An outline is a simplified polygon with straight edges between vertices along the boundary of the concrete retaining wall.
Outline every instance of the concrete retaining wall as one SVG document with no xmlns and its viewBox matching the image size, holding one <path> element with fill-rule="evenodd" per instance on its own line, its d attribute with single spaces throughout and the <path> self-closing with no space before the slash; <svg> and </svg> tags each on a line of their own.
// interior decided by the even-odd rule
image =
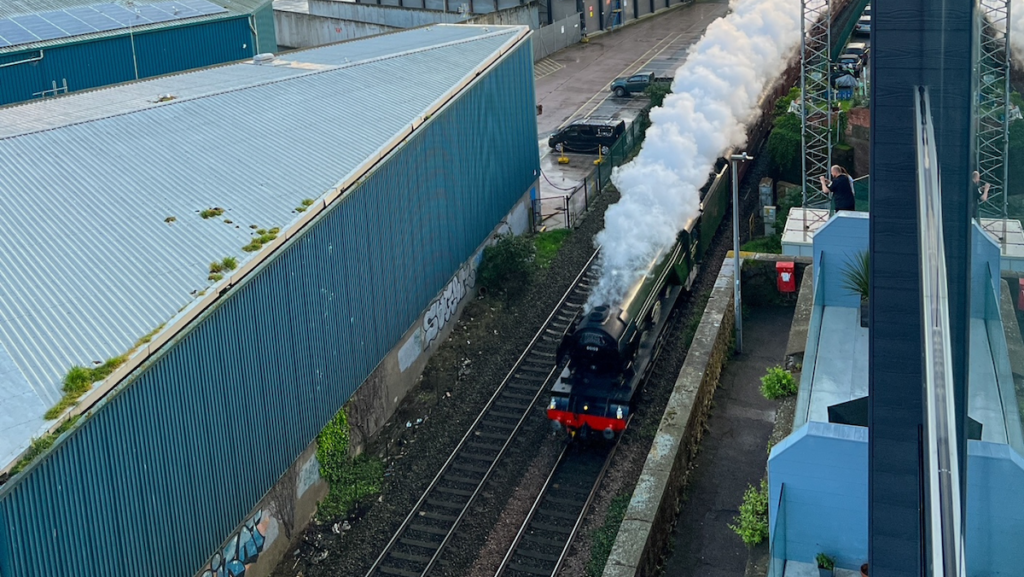
<svg viewBox="0 0 1024 577">
<path fill-rule="evenodd" d="M 274 14 L 278 45 L 293 48 L 307 48 L 400 30 L 399 28 L 377 24 L 333 18 L 275 9 Z"/>
<path fill-rule="evenodd" d="M 677 513 L 689 466 L 701 439 L 708 412 L 731 341 L 733 324 L 732 261 L 727 260 L 722 267 L 670 398 L 605 568 L 604 577 L 625 577 L 655 575 L 662 551 L 666 548 Z"/>
</svg>

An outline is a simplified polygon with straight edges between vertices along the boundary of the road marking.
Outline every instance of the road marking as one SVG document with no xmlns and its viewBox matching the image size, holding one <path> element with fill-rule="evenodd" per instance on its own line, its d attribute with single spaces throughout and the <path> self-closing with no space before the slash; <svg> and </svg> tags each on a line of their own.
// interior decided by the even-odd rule
<svg viewBox="0 0 1024 577">
<path fill-rule="evenodd" d="M 535 63 L 535 80 L 542 78 L 564 68 L 564 65 L 557 62 L 549 58 L 545 58 Z"/>
</svg>

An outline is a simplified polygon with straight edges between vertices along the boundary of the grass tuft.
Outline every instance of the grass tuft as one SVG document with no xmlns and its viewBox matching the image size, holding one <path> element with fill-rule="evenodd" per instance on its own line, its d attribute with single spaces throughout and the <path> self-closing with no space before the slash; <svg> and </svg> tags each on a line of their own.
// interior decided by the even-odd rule
<svg viewBox="0 0 1024 577">
<path fill-rule="evenodd" d="M 166 223 L 172 223 L 177 221 L 175 220 L 177 220 L 175 216 L 170 216 L 164 219 L 165 224 Z"/>
<path fill-rule="evenodd" d="M 217 207 L 202 210 L 200 213 L 201 218 L 206 219 L 217 217 L 223 214 L 225 211 L 224 209 Z"/>
<path fill-rule="evenodd" d="M 224 270 L 234 270 L 238 267 L 237 258 L 228 256 L 224 258 L 220 263 Z"/>
<path fill-rule="evenodd" d="M 76 416 L 67 420 L 63 423 L 53 432 L 32 440 L 31 445 L 23 456 L 12 468 L 10 472 L 11 477 L 19 473 L 52 446 L 59 436 L 66 432 L 79 420 L 80 416 Z"/>
<path fill-rule="evenodd" d="M 218 282 L 224 278 L 224 275 L 219 273 L 213 273 L 208 276 L 208 280 L 214 282 Z"/>
<path fill-rule="evenodd" d="M 102 364 L 91 369 L 76 365 L 70 368 L 63 381 L 63 389 L 65 393 L 61 400 L 43 415 L 48 419 L 56 418 L 68 408 L 74 405 L 81 396 L 92 388 L 93 383 L 103 380 L 127 360 L 126 356 L 112 357 Z"/>
<path fill-rule="evenodd" d="M 541 268 L 548 268 L 566 239 L 571 235 L 572 231 L 568 229 L 559 229 L 540 233 L 534 237 L 534 244 L 536 249 L 535 256 L 535 262 Z"/>
<path fill-rule="evenodd" d="M 222 272 L 225 268 L 221 262 L 214 261 L 209 264 L 209 273 L 214 274 Z"/>
<path fill-rule="evenodd" d="M 591 558 L 587 566 L 587 575 L 591 577 L 600 577 L 604 572 L 605 567 L 632 496 L 626 493 L 613 498 L 608 509 L 603 526 L 594 531 L 591 535 Z"/>
</svg>

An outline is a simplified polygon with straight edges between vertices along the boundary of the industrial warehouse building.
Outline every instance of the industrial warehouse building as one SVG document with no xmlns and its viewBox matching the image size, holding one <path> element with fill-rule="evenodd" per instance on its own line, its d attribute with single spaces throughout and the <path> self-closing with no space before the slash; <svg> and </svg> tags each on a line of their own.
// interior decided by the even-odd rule
<svg viewBox="0 0 1024 577">
<path fill-rule="evenodd" d="M 3 0 L 0 4 L 0 106 L 35 99 L 244 59 L 260 53 L 276 52 L 276 46 L 272 0 L 134 0 L 103 3 L 99 0 Z"/>
<path fill-rule="evenodd" d="M 317 433 L 370 375 L 390 366 L 399 381 L 422 366 L 469 287 L 482 247 L 496 231 L 524 229 L 539 173 L 531 43 L 527 27 L 440 25 L 0 109 L 0 396 L 0 466 L 8 472 L 31 441 L 59 423 L 42 417 L 61 397 L 62 380 L 74 364 L 89 367 L 123 355 L 128 359 L 62 416 L 85 413 L 50 449 L 0 486 L 0 575 L 186 575 L 228 567 L 248 567 L 272 546 L 282 550 L 308 504 L 278 506 L 281 498 L 298 501 L 317 482 L 315 459 L 303 459 Z M 227 257 L 236 259 L 219 280 L 210 268 Z M 288 472 L 289 491 L 270 491 Z"/>
</svg>

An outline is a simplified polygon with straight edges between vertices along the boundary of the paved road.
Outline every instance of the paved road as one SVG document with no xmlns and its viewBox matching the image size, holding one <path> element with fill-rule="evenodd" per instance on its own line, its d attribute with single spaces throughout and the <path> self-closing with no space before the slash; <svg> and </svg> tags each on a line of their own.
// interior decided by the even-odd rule
<svg viewBox="0 0 1024 577">
<path fill-rule="evenodd" d="M 773 427 L 777 402 L 767 400 L 759 393 L 760 378 L 768 368 L 782 363 L 793 313 L 790 307 L 752 308 L 743 321 L 745 354 L 731 358 L 723 372 L 708 424 L 709 430 L 704 436 L 673 536 L 675 550 L 665 564 L 664 577 L 743 577 L 748 555 L 747 547 L 727 525 L 733 522 L 747 485 L 757 485 L 765 473 L 767 458 L 767 443 Z"/>
<path fill-rule="evenodd" d="M 561 126 L 573 119 L 590 115 L 625 119 L 629 124 L 647 103 L 645 97 L 617 98 L 607 89 L 613 79 L 640 71 L 652 71 L 661 76 L 669 76 L 684 62 L 689 47 L 699 40 L 710 23 L 726 14 L 728 7 L 727 1 L 701 1 L 674 8 L 611 32 L 592 37 L 589 43 L 572 46 L 538 62 L 536 68 L 536 99 L 544 111 L 537 119 L 542 173 L 540 193 L 544 223 L 550 227 L 565 226 L 563 213 L 564 197 L 577 187 L 593 168 L 594 155 L 569 154 L 569 165 L 560 165 L 547 144 L 548 137 Z"/>
</svg>

